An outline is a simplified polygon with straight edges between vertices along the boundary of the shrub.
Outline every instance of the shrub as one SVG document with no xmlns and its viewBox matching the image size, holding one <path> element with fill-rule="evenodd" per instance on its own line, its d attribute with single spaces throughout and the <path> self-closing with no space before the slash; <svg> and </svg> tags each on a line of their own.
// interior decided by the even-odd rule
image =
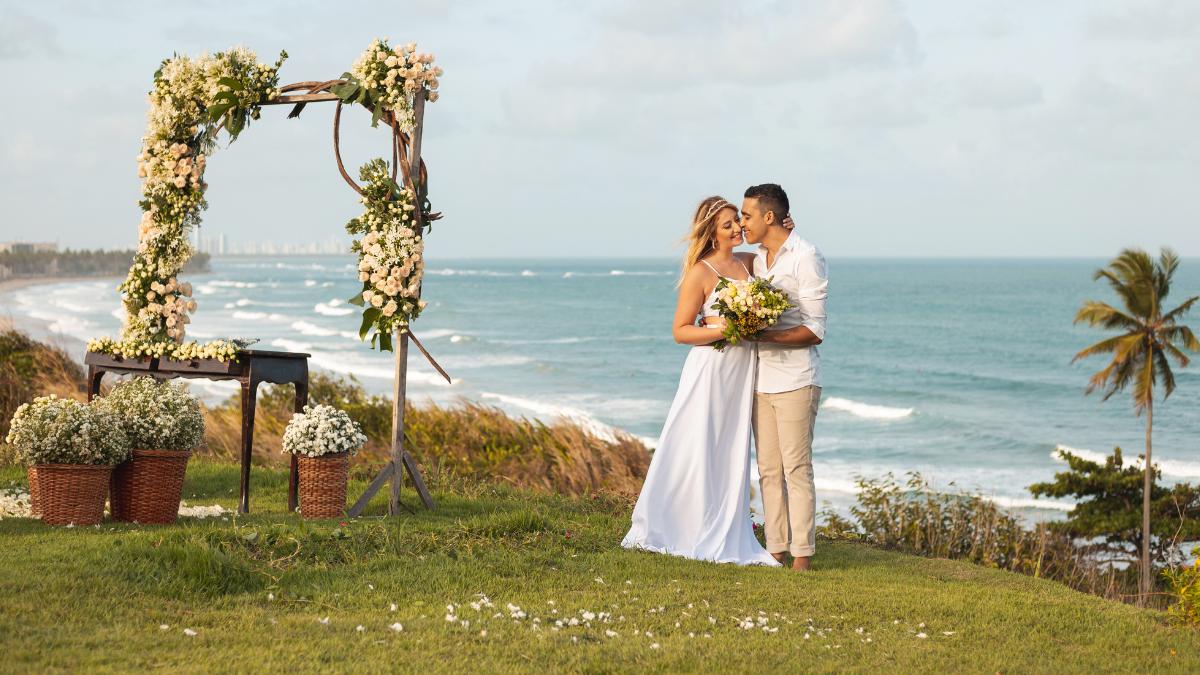
<svg viewBox="0 0 1200 675">
<path fill-rule="evenodd" d="M 1200 548 L 1194 548 L 1191 553 L 1195 559 L 1191 565 L 1164 570 L 1163 575 L 1173 602 L 1168 609 L 1168 613 L 1172 620 L 1179 624 L 1200 627 Z"/>
<path fill-rule="evenodd" d="M 107 396 L 97 400 L 97 404 L 119 416 L 132 448 L 188 451 L 198 447 L 204 440 L 204 420 L 199 403 L 182 385 L 168 382 L 160 383 L 148 375 L 116 384 Z"/>
<path fill-rule="evenodd" d="M 87 404 L 51 395 L 20 406 L 12 418 L 6 442 L 15 446 L 22 460 L 29 464 L 117 464 L 129 457 L 129 444 L 120 418 L 103 406 Z"/>
</svg>

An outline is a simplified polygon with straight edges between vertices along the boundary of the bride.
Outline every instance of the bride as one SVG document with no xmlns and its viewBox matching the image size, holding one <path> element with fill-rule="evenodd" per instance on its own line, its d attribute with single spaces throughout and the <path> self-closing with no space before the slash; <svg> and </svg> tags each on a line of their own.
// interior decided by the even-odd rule
<svg viewBox="0 0 1200 675">
<path fill-rule="evenodd" d="M 751 530 L 749 487 L 751 420 L 756 357 L 754 342 L 743 342 L 719 352 L 709 345 L 722 337 L 723 320 L 711 308 L 719 278 L 748 280 L 754 254 L 733 252 L 744 241 L 736 206 L 715 195 L 700 202 L 693 218 L 674 319 L 673 336 L 677 343 L 692 345 L 681 373 L 680 381 L 632 517 L 632 525 L 621 546 L 709 561 L 776 566 L 780 564 L 759 543 Z"/>
</svg>

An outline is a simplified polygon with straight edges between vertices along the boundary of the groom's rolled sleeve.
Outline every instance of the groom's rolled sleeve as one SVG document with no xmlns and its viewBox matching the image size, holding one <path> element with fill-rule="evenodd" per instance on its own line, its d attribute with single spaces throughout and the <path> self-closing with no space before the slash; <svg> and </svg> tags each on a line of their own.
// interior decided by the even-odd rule
<svg viewBox="0 0 1200 675">
<path fill-rule="evenodd" d="M 806 327 L 820 340 L 824 340 L 826 323 L 826 303 L 828 284 L 826 265 L 823 256 L 815 250 L 809 250 L 798 256 L 795 264 L 794 277 L 797 281 L 796 308 L 801 318 L 799 325 Z"/>
</svg>

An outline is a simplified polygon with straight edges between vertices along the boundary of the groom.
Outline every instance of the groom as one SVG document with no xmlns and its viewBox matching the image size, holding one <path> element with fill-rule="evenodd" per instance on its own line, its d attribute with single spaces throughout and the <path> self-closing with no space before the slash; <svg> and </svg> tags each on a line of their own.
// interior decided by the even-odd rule
<svg viewBox="0 0 1200 675">
<path fill-rule="evenodd" d="M 786 551 L 793 555 L 792 569 L 808 571 L 815 548 L 815 491 L 811 452 L 814 425 L 821 393 L 818 349 L 825 334 L 827 283 L 826 263 L 819 250 L 784 223 L 790 208 L 786 192 L 777 184 L 763 184 L 746 189 L 740 218 L 747 243 L 760 244 L 752 269 L 755 278 L 771 278 L 772 284 L 787 294 L 794 307 L 784 312 L 775 326 L 759 337 L 759 352 L 753 415 L 753 426 L 760 477 L 760 488 L 765 514 L 766 549 L 783 564 Z"/>
</svg>

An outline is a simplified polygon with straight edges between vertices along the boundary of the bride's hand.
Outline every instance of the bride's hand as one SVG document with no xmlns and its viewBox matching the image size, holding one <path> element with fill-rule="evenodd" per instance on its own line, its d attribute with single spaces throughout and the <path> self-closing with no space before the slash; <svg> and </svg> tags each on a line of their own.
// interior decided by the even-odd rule
<svg viewBox="0 0 1200 675">
<path fill-rule="evenodd" d="M 782 226 L 789 231 L 794 229 L 795 225 L 794 222 L 790 215 L 786 215 L 782 222 Z"/>
</svg>

